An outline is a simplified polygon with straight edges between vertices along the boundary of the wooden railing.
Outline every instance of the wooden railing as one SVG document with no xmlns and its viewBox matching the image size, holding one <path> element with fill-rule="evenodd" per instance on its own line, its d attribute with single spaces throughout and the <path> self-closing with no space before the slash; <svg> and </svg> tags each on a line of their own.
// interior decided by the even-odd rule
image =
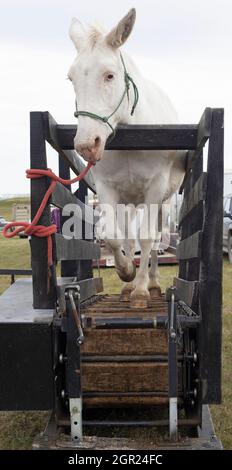
<svg viewBox="0 0 232 470">
<path fill-rule="evenodd" d="M 191 307 L 203 316 L 198 336 L 203 399 L 204 403 L 219 403 L 221 398 L 221 326 L 222 280 L 223 172 L 223 109 L 206 109 L 198 125 L 170 125 L 120 126 L 113 141 L 105 148 L 115 150 L 186 150 L 186 175 L 181 189 L 184 190 L 183 204 L 180 213 L 179 227 L 181 240 L 177 250 L 179 261 L 179 275 L 174 281 L 179 296 Z M 54 306 L 57 293 L 56 286 L 57 282 L 55 266 L 57 261 L 61 260 L 61 274 L 66 277 L 73 276 L 80 280 L 92 279 L 92 258 L 100 258 L 100 250 L 93 240 L 93 236 L 87 240 L 66 240 L 58 234 L 53 237 L 54 250 L 56 254 L 53 269 L 53 273 L 48 290 L 47 265 L 47 239 L 31 238 L 34 304 L 34 308 L 50 308 Z M 76 131 L 76 125 L 58 125 L 48 112 L 32 112 L 31 117 L 31 168 L 47 168 L 46 141 L 58 152 L 60 176 L 67 179 L 70 177 L 70 168 L 78 175 L 85 166 L 73 148 L 73 141 Z M 89 172 L 84 181 L 80 183 L 78 191 L 73 194 L 70 189 L 58 184 L 50 202 L 61 208 L 68 203 L 78 204 L 86 216 L 92 209 L 84 205 L 88 188 L 95 192 L 95 184 Z M 33 219 L 48 186 L 49 182 L 44 178 L 31 181 L 31 211 Z M 209 141 L 207 168 L 207 172 L 203 172 L 203 147 Z M 39 222 L 44 225 L 50 225 L 50 209 L 49 204 Z"/>
</svg>

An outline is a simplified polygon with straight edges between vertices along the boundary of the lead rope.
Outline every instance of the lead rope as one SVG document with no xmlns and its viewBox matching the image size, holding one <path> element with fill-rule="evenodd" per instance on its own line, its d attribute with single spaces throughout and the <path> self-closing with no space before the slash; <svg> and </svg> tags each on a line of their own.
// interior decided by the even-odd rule
<svg viewBox="0 0 232 470">
<path fill-rule="evenodd" d="M 131 111 L 131 116 L 133 115 L 139 99 L 139 94 L 138 89 L 134 81 L 130 75 L 128 74 L 122 54 L 120 52 L 120 56 L 124 70 L 125 89 L 119 103 L 115 109 L 110 115 L 106 116 L 101 116 L 97 114 L 87 111 L 78 111 L 77 105 L 77 101 L 75 101 L 76 111 L 75 109 L 74 115 L 77 119 L 80 116 L 86 116 L 101 121 L 109 126 L 112 132 L 108 139 L 108 144 L 114 138 L 116 133 L 116 129 L 110 124 L 109 120 L 117 111 L 121 105 L 126 95 L 127 95 L 128 100 L 129 102 L 129 95 L 130 83 L 132 83 L 134 95 L 134 102 Z"/>
<path fill-rule="evenodd" d="M 22 232 L 29 236 L 33 235 L 39 237 L 47 238 L 47 251 L 48 273 L 48 280 L 51 276 L 51 267 L 53 264 L 52 241 L 52 235 L 57 232 L 57 227 L 54 223 L 49 226 L 36 225 L 41 217 L 50 197 L 55 189 L 57 182 L 59 182 L 65 185 L 69 185 L 82 180 L 85 176 L 93 164 L 89 163 L 80 174 L 74 178 L 66 180 L 54 174 L 51 169 L 30 169 L 26 170 L 26 177 L 30 179 L 38 179 L 44 177 L 48 177 L 51 179 L 51 183 L 44 196 L 37 212 L 31 223 L 25 222 L 18 222 L 14 221 L 9 223 L 4 227 L 3 232 L 4 237 L 9 239 L 14 237 Z M 14 230 L 9 232 L 14 226 Z"/>
</svg>

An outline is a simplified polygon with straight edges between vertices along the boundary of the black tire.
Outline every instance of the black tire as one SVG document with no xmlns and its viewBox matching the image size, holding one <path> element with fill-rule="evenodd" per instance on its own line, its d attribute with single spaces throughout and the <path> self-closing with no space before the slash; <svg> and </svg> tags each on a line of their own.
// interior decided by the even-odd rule
<svg viewBox="0 0 232 470">
<path fill-rule="evenodd" d="M 232 263 L 232 234 L 229 234 L 228 237 L 228 258 L 231 265 Z"/>
</svg>

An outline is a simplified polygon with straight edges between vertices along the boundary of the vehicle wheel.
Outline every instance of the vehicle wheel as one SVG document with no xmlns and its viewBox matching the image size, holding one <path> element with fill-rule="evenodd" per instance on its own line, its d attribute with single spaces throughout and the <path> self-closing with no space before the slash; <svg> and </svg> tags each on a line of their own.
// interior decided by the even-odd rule
<svg viewBox="0 0 232 470">
<path fill-rule="evenodd" d="M 229 261 L 232 265 L 232 234 L 229 234 L 228 237 L 228 255 Z"/>
</svg>

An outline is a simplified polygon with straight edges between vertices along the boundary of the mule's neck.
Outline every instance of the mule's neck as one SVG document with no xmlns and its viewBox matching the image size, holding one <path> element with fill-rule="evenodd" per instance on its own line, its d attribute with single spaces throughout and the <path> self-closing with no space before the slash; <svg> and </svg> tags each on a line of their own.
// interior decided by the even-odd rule
<svg viewBox="0 0 232 470">
<path fill-rule="evenodd" d="M 119 123 L 126 124 L 174 124 L 178 122 L 178 117 L 175 109 L 168 96 L 154 83 L 143 76 L 134 62 L 131 57 L 122 51 L 123 58 L 125 63 L 128 74 L 131 76 L 138 89 L 139 95 L 139 100 L 132 117 L 130 113 L 133 104 L 134 96 L 133 86 L 130 86 L 129 95 L 129 107 L 127 101 L 125 104 L 122 115 L 122 119 Z"/>
<path fill-rule="evenodd" d="M 120 123 L 125 124 L 138 124 L 145 119 L 145 113 L 143 117 L 144 110 L 144 106 L 141 105 L 144 100 L 144 83 L 142 87 L 143 78 L 134 62 L 125 52 L 121 51 L 122 56 L 126 67 L 127 72 L 133 80 L 136 85 L 138 89 L 139 95 L 139 99 L 132 117 L 131 112 L 135 97 L 133 87 L 130 83 L 129 96 L 129 105 L 126 99 Z"/>
</svg>

